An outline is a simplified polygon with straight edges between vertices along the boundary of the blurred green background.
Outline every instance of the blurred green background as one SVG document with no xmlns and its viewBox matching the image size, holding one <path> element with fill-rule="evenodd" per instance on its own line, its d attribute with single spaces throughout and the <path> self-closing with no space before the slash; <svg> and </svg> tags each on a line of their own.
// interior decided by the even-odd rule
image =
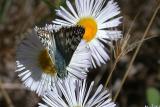
<svg viewBox="0 0 160 107">
<path fill-rule="evenodd" d="M 34 93 L 28 90 L 22 85 L 20 80 L 15 72 L 15 53 L 17 44 L 26 36 L 25 33 L 36 25 L 43 26 L 46 22 L 49 23 L 55 18 L 55 9 L 61 5 L 65 6 L 65 0 L 0 0 L 0 79 L 1 83 L 0 94 L 0 107 L 8 107 L 5 97 L 2 93 L 3 89 L 8 94 L 14 106 L 15 107 L 37 107 L 37 103 L 42 100 Z M 136 59 L 125 83 L 122 89 L 116 102 L 117 106 L 122 107 L 143 107 L 150 104 L 155 104 L 160 106 L 160 10 L 156 17 L 148 34 L 147 35 L 150 39 L 146 40 L 141 49 Z M 133 27 L 130 33 L 131 37 L 131 42 L 139 41 L 143 34 L 148 24 L 150 19 L 153 14 L 158 3 L 158 0 L 117 0 L 122 12 L 120 13 L 123 17 L 123 24 L 121 25 L 124 35 L 127 31 L 137 13 L 140 12 L 140 14 L 137 19 L 134 23 Z M 108 88 L 113 92 L 113 96 L 119 87 L 120 82 L 126 70 L 126 68 L 134 52 L 130 52 L 125 56 L 121 59 L 116 68 L 109 86 Z M 89 73 L 89 80 L 95 80 L 98 84 L 100 83 L 104 84 L 109 73 L 110 65 L 112 64 L 112 60 L 101 68 L 97 68 L 94 72 Z M 97 72 L 101 70 L 103 72 Z"/>
</svg>

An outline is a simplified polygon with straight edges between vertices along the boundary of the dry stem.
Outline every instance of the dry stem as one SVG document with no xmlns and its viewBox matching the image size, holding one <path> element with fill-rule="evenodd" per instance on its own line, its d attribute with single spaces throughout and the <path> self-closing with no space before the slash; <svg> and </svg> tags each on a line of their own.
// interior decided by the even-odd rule
<svg viewBox="0 0 160 107">
<path fill-rule="evenodd" d="M 130 70 L 137 55 L 137 54 L 141 47 L 144 40 L 147 35 L 148 31 L 149 33 L 149 29 L 150 29 L 153 22 L 159 9 L 160 9 L 160 3 L 159 3 L 150 21 L 147 27 L 141 40 L 139 45 L 137 46 L 136 51 L 135 51 L 133 56 L 130 62 L 127 70 L 122 80 L 122 81 L 121 85 L 119 89 L 116 93 L 114 97 L 114 102 L 116 100 L 121 90 L 124 83 L 127 78 L 128 74 Z"/>
<path fill-rule="evenodd" d="M 129 32 L 130 34 L 130 32 L 133 27 L 134 23 L 139 15 L 141 13 L 139 12 L 138 12 L 135 17 L 129 28 L 127 33 L 125 37 L 125 42 L 124 40 L 122 45 L 121 46 L 123 47 L 120 47 L 121 50 L 117 57 L 116 57 L 112 68 L 111 69 L 110 73 L 108 77 L 104 87 L 108 87 L 107 86 L 110 81 L 116 66 L 123 54 L 124 49 L 125 49 L 130 37 Z M 119 45 L 118 44 L 118 46 L 119 46 Z M 119 50 L 119 49 L 118 48 L 118 50 Z"/>
</svg>

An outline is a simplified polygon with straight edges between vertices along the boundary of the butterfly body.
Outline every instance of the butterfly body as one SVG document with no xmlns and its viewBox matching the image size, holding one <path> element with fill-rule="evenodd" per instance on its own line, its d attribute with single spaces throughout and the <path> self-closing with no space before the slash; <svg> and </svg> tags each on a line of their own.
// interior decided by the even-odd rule
<svg viewBox="0 0 160 107">
<path fill-rule="evenodd" d="M 67 66 L 65 60 L 61 54 L 58 50 L 57 48 L 55 52 L 54 51 L 55 57 L 55 64 L 57 72 L 58 77 L 62 78 L 66 77 L 68 72 L 67 73 L 66 66 Z"/>
<path fill-rule="evenodd" d="M 38 28 L 37 33 L 45 49 L 46 47 L 48 51 L 48 53 L 53 63 L 56 68 L 56 71 L 59 78 L 65 78 L 68 74 L 68 70 L 67 72 L 66 68 L 70 61 L 73 54 L 81 40 L 84 33 L 84 28 L 77 26 L 76 27 L 64 28 L 62 28 L 56 32 L 54 31 L 52 32 L 45 29 L 39 29 Z"/>
</svg>

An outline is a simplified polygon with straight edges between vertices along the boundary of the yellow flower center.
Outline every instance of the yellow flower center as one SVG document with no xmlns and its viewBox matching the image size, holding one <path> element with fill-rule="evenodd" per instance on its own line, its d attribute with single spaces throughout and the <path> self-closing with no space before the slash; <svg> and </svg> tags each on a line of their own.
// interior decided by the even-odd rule
<svg viewBox="0 0 160 107">
<path fill-rule="evenodd" d="M 47 50 L 45 49 L 41 51 L 38 57 L 38 63 L 41 68 L 44 72 L 45 73 L 49 74 L 54 75 L 56 74 L 56 70 L 55 67 L 52 62 Z"/>
<path fill-rule="evenodd" d="M 80 19 L 78 23 L 76 24 L 79 25 L 80 25 L 85 28 L 85 33 L 83 37 L 83 39 L 87 41 L 88 42 L 92 40 L 92 38 L 93 40 L 96 35 L 97 31 L 97 24 L 95 20 L 96 19 L 94 19 L 91 17 L 85 17 L 81 19 Z"/>
</svg>

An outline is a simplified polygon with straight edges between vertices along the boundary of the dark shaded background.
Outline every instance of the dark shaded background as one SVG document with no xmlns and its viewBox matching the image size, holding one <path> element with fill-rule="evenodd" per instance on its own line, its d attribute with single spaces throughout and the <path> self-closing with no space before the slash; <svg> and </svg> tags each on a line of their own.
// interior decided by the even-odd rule
<svg viewBox="0 0 160 107">
<path fill-rule="evenodd" d="M 49 0 L 0 0 L 0 81 L 2 82 L 2 86 L 6 91 L 9 95 L 15 107 L 36 107 L 40 100 L 35 93 L 28 90 L 22 85 L 20 80 L 15 72 L 15 50 L 17 45 L 21 40 L 21 39 L 25 37 L 25 33 L 35 25 L 41 25 L 46 22 L 51 22 L 55 15 L 54 9 L 64 2 L 63 0 Z M 152 38 L 154 36 L 160 36 L 160 10 L 148 34 L 151 38 L 144 43 L 138 55 L 126 82 L 125 83 L 123 88 L 116 102 L 120 107 L 143 107 L 147 104 L 146 93 L 146 89 L 149 87 L 155 87 L 158 91 L 160 88 L 160 37 L 156 37 Z M 130 33 L 132 38 L 131 41 L 137 41 L 141 38 L 158 3 L 158 0 L 119 0 L 118 2 L 120 6 L 122 11 L 121 15 L 123 15 L 123 25 L 121 26 L 125 35 L 129 27 L 137 13 L 141 11 L 139 16 L 135 22 L 132 30 Z M 125 56 L 121 59 L 117 66 L 112 78 L 112 82 L 110 84 L 110 90 L 113 91 L 113 95 L 117 90 L 119 86 L 120 82 L 126 70 L 127 65 L 129 62 L 133 53 L 132 51 Z M 98 75 L 96 81 L 104 84 L 108 75 L 110 62 L 102 68 L 98 68 L 97 71 L 104 70 L 106 71 L 98 74 L 94 72 L 89 74 L 89 77 L 93 77 L 93 75 Z M 8 107 L 5 100 L 1 90 L 0 91 L 0 107 Z M 101 78 L 103 74 L 105 74 L 102 79 Z"/>
</svg>

